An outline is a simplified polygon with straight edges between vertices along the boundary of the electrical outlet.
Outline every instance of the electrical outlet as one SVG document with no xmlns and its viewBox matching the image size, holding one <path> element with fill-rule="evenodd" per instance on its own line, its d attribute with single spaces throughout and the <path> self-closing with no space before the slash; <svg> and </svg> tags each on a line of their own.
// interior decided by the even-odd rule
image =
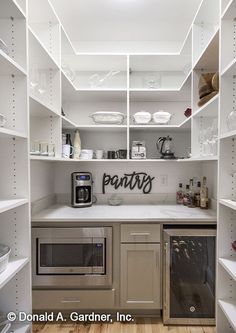
<svg viewBox="0 0 236 333">
<path fill-rule="evenodd" d="M 168 186 L 168 175 L 160 175 L 160 186 Z"/>
</svg>

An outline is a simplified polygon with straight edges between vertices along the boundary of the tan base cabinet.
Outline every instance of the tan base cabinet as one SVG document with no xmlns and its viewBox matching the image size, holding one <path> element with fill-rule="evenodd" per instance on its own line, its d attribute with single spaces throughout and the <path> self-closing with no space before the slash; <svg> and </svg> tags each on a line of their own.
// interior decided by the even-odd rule
<svg viewBox="0 0 236 333">
<path fill-rule="evenodd" d="M 160 244 L 153 244 L 147 243 L 145 244 L 136 243 L 132 244 L 121 244 L 121 305 L 123 308 L 142 309 L 158 309 L 161 307 L 160 284 Z"/>
</svg>

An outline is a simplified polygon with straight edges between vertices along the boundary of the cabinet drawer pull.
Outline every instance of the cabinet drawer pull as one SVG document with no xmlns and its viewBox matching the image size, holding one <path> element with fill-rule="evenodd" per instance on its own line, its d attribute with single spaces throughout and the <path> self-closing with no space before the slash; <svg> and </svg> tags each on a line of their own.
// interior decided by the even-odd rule
<svg viewBox="0 0 236 333">
<path fill-rule="evenodd" d="M 151 234 L 148 232 L 132 232 L 131 231 L 130 236 L 148 236 Z"/>
<path fill-rule="evenodd" d="M 61 303 L 80 303 L 80 300 L 61 300 Z"/>
</svg>

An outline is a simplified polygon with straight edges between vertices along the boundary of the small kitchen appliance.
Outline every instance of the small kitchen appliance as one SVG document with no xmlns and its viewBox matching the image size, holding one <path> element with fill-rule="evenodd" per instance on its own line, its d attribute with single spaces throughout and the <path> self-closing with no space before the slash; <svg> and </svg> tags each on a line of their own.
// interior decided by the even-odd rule
<svg viewBox="0 0 236 333">
<path fill-rule="evenodd" d="M 92 205 L 93 199 L 93 185 L 92 174 L 89 172 L 75 172 L 71 174 L 72 185 L 72 189 L 71 193 L 72 193 L 71 197 L 71 201 L 72 207 L 78 208 L 81 207 L 88 207 Z"/>
<path fill-rule="evenodd" d="M 173 145 L 173 140 L 169 135 L 166 137 L 159 137 L 156 144 L 157 150 L 159 151 L 161 155 L 161 159 L 176 159 L 175 154 L 174 156 Z"/>
</svg>

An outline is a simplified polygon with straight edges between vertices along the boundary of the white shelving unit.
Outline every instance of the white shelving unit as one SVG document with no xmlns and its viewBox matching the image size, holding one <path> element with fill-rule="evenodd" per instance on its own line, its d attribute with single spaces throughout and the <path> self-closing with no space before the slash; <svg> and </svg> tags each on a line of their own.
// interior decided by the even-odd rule
<svg viewBox="0 0 236 333">
<path fill-rule="evenodd" d="M 221 76 L 220 80 L 221 84 L 220 97 L 220 134 L 219 157 L 219 181 L 218 185 L 219 191 L 218 220 L 218 238 L 217 251 L 218 255 L 217 276 L 217 333 L 225 332 L 227 333 L 236 332 L 236 252 L 232 249 L 232 244 L 236 239 L 236 225 L 235 221 L 236 213 L 236 189 L 235 166 L 236 151 L 235 147 L 236 131 L 228 127 L 227 117 L 230 112 L 235 109 L 235 79 L 236 71 L 235 62 L 236 52 L 235 45 L 236 23 L 235 25 L 236 10 L 235 1 L 221 0 L 221 20 L 220 29 L 221 51 L 220 60 L 221 58 L 220 69 Z"/>
<path fill-rule="evenodd" d="M 0 198 L 0 243 L 7 245 L 11 248 L 10 260 L 7 269 L 0 274 L 0 312 L 6 314 L 10 311 L 16 312 L 23 311 L 30 313 L 32 310 L 31 303 L 31 267 L 30 260 L 31 256 L 30 241 L 30 218 L 29 185 L 29 162 L 28 139 L 29 128 L 28 119 L 28 78 L 27 74 L 28 70 L 27 62 L 27 2 L 24 0 L 4 0 L 0 2 L 0 38 L 4 40 L 9 50 L 8 55 L 0 50 L 0 104 L 1 112 L 6 118 L 6 124 L 0 128 L 0 151 L 1 155 Z M 15 332 L 25 333 L 30 331 L 30 325 L 18 325 L 14 325 Z"/>
</svg>

